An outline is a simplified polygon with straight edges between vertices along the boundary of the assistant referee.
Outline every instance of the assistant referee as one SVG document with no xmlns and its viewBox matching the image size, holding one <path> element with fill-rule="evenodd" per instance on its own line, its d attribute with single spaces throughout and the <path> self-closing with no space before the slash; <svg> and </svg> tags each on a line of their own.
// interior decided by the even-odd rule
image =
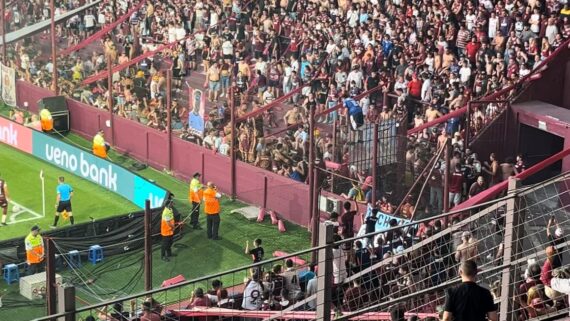
<svg viewBox="0 0 570 321">
<path fill-rule="evenodd" d="M 51 228 L 56 228 L 59 219 L 59 215 L 64 211 L 69 215 L 70 221 L 73 226 L 74 222 L 74 219 L 72 215 L 72 210 L 71 199 L 73 195 L 73 190 L 70 185 L 65 183 L 65 180 L 63 176 L 60 176 L 58 179 L 57 193 L 56 202 L 56 212 L 53 225 L 52 224 Z"/>
</svg>

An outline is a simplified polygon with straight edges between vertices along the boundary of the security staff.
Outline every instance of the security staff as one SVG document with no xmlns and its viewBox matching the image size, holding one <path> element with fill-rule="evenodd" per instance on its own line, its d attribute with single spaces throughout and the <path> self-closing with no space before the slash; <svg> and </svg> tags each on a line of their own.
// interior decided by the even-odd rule
<svg viewBox="0 0 570 321">
<path fill-rule="evenodd" d="M 51 228 L 56 228 L 59 219 L 59 215 L 65 211 L 69 217 L 70 221 L 73 226 L 74 222 L 74 218 L 72 212 L 71 198 L 73 197 L 73 190 L 70 185 L 65 183 L 65 180 L 63 176 L 58 177 L 57 195 L 56 202 L 55 208 L 56 206 L 56 212 L 53 225 L 52 224 Z"/>
<path fill-rule="evenodd" d="M 30 275 L 35 274 L 42 271 L 43 267 L 44 257 L 44 245 L 42 236 L 39 234 L 40 230 L 39 225 L 34 225 L 31 229 L 31 231 L 25 239 L 26 260 L 28 267 L 28 274 Z"/>
<path fill-rule="evenodd" d="M 172 247 L 174 232 L 175 224 L 175 220 L 173 210 L 173 200 L 168 200 L 167 204 L 163 210 L 161 218 L 161 234 L 162 238 L 161 251 L 161 256 L 162 260 L 167 262 L 170 261 L 170 257 L 177 256 L 174 254 L 172 254 L 171 247 Z"/>
<path fill-rule="evenodd" d="M 200 181 L 201 173 L 196 172 L 193 177 L 190 183 L 189 190 L 189 199 L 192 204 L 192 209 L 190 215 L 190 225 L 192 225 L 194 229 L 202 229 L 199 225 L 199 220 L 200 204 L 202 200 L 203 196 L 203 186 Z"/>
<path fill-rule="evenodd" d="M 218 240 L 222 239 L 218 236 L 218 232 L 220 223 L 220 215 L 219 217 L 220 209 L 219 198 L 221 198 L 221 194 L 217 190 L 212 182 L 208 182 L 207 187 L 203 194 L 204 202 L 205 203 L 204 210 L 207 220 L 207 235 L 208 239 Z"/>
<path fill-rule="evenodd" d="M 49 132 L 53 130 L 53 119 L 49 110 L 45 108 L 40 111 L 40 122 L 42 131 L 47 132 Z"/>
<path fill-rule="evenodd" d="M 104 138 L 104 134 L 102 130 L 99 130 L 97 134 L 94 136 L 93 141 L 92 148 L 93 154 L 99 157 L 103 158 L 107 158 L 107 152 L 109 148 L 107 143 L 106 143 Z"/>
</svg>

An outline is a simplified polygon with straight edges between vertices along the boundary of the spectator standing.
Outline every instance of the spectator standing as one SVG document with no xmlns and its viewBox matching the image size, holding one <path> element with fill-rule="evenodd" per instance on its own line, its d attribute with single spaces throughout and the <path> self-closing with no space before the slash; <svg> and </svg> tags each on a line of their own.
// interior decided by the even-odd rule
<svg viewBox="0 0 570 321">
<path fill-rule="evenodd" d="M 461 171 L 461 166 L 457 163 L 451 176 L 449 188 L 449 207 L 458 206 L 461 201 L 463 183 L 464 177 L 463 179 L 463 174 Z"/>
<path fill-rule="evenodd" d="M 343 204 L 344 212 L 340 218 L 342 226 L 342 234 L 343 238 L 350 238 L 354 236 L 354 218 L 357 214 L 357 210 L 351 210 L 351 203 L 347 201 Z"/>
<path fill-rule="evenodd" d="M 443 318 L 443 321 L 475 321 L 497 321 L 497 315 L 496 308 L 491 293 L 486 289 L 476 284 L 477 270 L 477 264 L 471 260 L 466 260 L 461 264 L 459 272 L 462 281 L 461 285 L 451 288 L 446 290 L 446 295 Z"/>
</svg>

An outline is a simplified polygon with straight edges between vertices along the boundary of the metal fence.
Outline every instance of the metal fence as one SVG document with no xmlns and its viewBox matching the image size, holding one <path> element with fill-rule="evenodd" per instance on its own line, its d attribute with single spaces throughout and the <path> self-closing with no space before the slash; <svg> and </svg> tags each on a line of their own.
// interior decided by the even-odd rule
<svg viewBox="0 0 570 321">
<path fill-rule="evenodd" d="M 460 282 L 457 273 L 458 263 L 467 259 L 474 259 L 479 265 L 479 284 L 491 289 L 498 305 L 501 320 L 559 315 L 565 311 L 565 302 L 548 289 L 550 285 L 540 286 L 535 263 L 544 261 L 546 248 L 556 239 L 558 252 L 549 251 L 548 260 L 552 260 L 554 254 L 562 260 L 554 267 L 564 267 L 568 245 L 561 232 L 570 228 L 570 218 L 565 208 L 570 203 L 569 186 L 570 172 L 540 184 L 523 187 L 520 181 L 512 180 L 505 196 L 478 206 L 366 234 L 365 227 L 354 238 L 342 232 L 334 221 L 321 223 L 319 246 L 252 265 L 154 290 L 79 308 L 69 308 L 70 312 L 38 319 L 47 320 L 66 315 L 72 320 L 81 320 L 92 314 L 105 321 L 105 313 L 112 314 L 115 303 L 122 303 L 126 313 L 134 315 L 160 313 L 165 320 L 188 320 L 195 317 L 266 319 L 308 319 L 328 320 L 333 316 L 339 319 L 390 320 L 390 313 L 397 311 L 422 318 L 436 317 L 445 299 L 444 290 Z M 311 254 L 317 252 L 317 258 L 313 263 L 308 261 Z M 532 271 L 526 278 L 520 278 L 525 269 Z M 545 231 L 545 224 L 552 225 L 549 232 Z"/>
</svg>

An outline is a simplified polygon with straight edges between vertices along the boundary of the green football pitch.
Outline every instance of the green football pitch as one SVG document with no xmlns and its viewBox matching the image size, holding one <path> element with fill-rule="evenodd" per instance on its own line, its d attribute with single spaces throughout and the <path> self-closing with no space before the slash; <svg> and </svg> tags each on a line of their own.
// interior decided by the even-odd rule
<svg viewBox="0 0 570 321">
<path fill-rule="evenodd" d="M 250 264 L 252 259 L 243 253 L 246 240 L 261 238 L 269 259 L 275 249 L 291 253 L 310 247 L 310 235 L 305 227 L 297 226 L 286 222 L 287 232 L 282 234 L 267 220 L 263 223 L 254 223 L 237 214 L 230 214 L 232 210 L 246 205 L 223 196 L 221 204 L 222 210 L 222 223 L 220 229 L 223 241 L 211 242 L 206 241 L 204 231 L 193 231 L 185 234 L 182 239 L 175 243 L 175 253 L 179 255 L 167 263 L 160 261 L 160 244 L 155 244 L 153 254 L 153 288 L 159 288 L 163 280 L 182 274 L 188 280 Z M 105 217 L 132 212 L 138 209 L 128 201 L 89 182 L 4 145 L 0 144 L 0 174 L 8 183 L 11 196 L 20 206 L 21 213 L 16 216 L 15 222 L 5 227 L 0 227 L 0 240 L 26 235 L 32 225 L 38 224 L 46 230 L 53 220 L 57 177 L 63 174 L 76 191 L 73 206 L 74 216 L 79 223 L 89 221 L 89 216 L 98 217 Z M 60 272 L 66 281 L 72 281 L 78 277 L 77 273 L 98 279 L 92 286 L 74 281 L 78 306 L 97 303 L 103 298 L 108 299 L 112 297 L 136 293 L 144 290 L 142 279 L 137 275 L 142 265 L 142 252 L 133 252 L 106 258 L 102 264 L 92 265 L 86 262 L 79 271 L 67 270 Z M 45 300 L 29 301 L 19 295 L 19 287 L 17 283 L 9 285 L 0 280 L 0 294 L 3 304 L 0 310 L 0 320 L 30 320 L 45 314 Z M 186 199 L 188 182 L 181 181 L 165 173 L 151 168 L 147 168 L 137 173 L 142 176 L 153 181 L 175 194 L 178 199 L 174 205 L 183 213 L 189 213 L 191 209 Z M 125 155 L 111 151 L 111 156 L 114 162 L 130 169 L 135 161 Z M 90 143 L 72 133 L 61 139 L 70 144 L 89 149 Z M 41 184 L 39 173 L 42 168 L 45 173 L 46 207 L 46 217 L 42 218 Z M 128 284 L 133 277 L 137 279 L 133 285 Z M 204 223 L 204 216 L 200 214 L 200 220 Z M 133 260 L 136 264 L 124 264 Z M 227 280 L 229 285 L 236 280 Z M 14 215 L 10 207 L 10 216 Z"/>
<path fill-rule="evenodd" d="M 71 185 L 74 191 L 72 203 L 73 207 L 73 214 L 76 224 L 87 221 L 92 217 L 96 219 L 106 217 L 138 211 L 138 207 L 122 197 L 92 183 L 44 162 L 34 157 L 16 150 L 4 144 L 0 144 L 0 177 L 6 181 L 11 201 L 8 210 L 7 226 L 0 227 L 0 240 L 25 236 L 33 225 L 37 224 L 46 231 L 53 222 L 55 211 L 56 192 L 57 180 L 59 176 L 64 176 L 67 183 Z M 60 218 L 58 227 L 69 225 L 70 221 L 66 219 Z M 39 174 L 43 171 L 43 184 Z"/>
</svg>

